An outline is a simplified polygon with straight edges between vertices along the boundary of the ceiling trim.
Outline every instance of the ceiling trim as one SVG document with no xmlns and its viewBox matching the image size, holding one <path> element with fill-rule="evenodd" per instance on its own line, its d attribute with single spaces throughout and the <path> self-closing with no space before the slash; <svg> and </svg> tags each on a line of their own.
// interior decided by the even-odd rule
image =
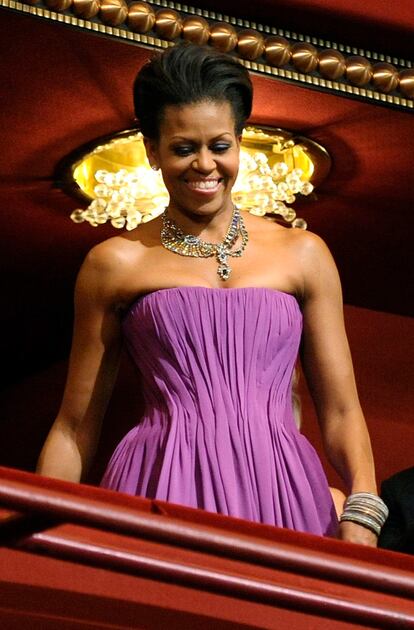
<svg viewBox="0 0 414 630">
<path fill-rule="evenodd" d="M 411 94 L 414 77 L 413 62 L 383 54 L 277 28 L 166 0 L 157 0 L 157 3 L 146 3 L 157 16 L 162 9 L 177 13 L 177 21 L 196 16 L 224 24 L 234 29 L 236 40 L 231 50 L 250 71 L 289 82 L 342 96 L 407 110 L 414 110 L 414 98 Z M 111 12 L 107 13 L 103 10 L 106 0 L 102 0 L 99 13 L 87 19 L 73 14 L 68 8 L 58 11 L 49 9 L 46 4 L 51 4 L 51 0 L 40 1 L 35 4 L 25 3 L 14 0 L 0 0 L 0 6 L 18 12 L 60 23 L 68 26 L 124 41 L 131 44 L 160 49 L 170 46 L 180 39 L 180 34 L 171 40 L 171 19 L 169 32 L 155 23 L 154 30 L 145 33 L 132 31 L 128 23 L 128 5 L 122 0 L 111 1 Z M 346 63 L 356 56 L 367 63 L 368 73 L 383 66 L 388 79 L 384 78 L 383 84 L 368 82 L 364 86 L 356 85 L 349 80 L 349 68 L 337 79 L 325 78 L 319 60 L 322 52 L 331 54 L 335 66 L 335 54 Z M 289 60 L 281 67 L 280 59 L 271 65 L 265 47 L 270 38 L 284 38 L 290 51 L 294 45 L 299 53 L 297 60 L 289 51 Z M 404 76 L 410 80 L 410 97 L 405 97 L 400 91 L 399 79 Z M 391 77 L 389 73 L 396 75 L 397 87 L 391 93 L 387 93 Z M 123 17 L 115 15 L 118 3 L 120 12 L 124 11 Z M 68 0 L 59 5 L 69 7 L 72 0 Z M 76 12 L 76 3 L 72 7 Z"/>
</svg>

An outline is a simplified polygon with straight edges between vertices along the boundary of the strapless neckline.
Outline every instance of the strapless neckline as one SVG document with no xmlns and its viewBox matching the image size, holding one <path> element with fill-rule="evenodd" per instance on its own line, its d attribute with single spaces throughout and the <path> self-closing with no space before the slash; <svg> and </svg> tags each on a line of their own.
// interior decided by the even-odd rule
<svg viewBox="0 0 414 630">
<path fill-rule="evenodd" d="M 180 286 L 162 288 L 143 294 L 138 295 L 130 304 L 125 312 L 125 316 L 138 304 L 144 301 L 154 299 L 156 296 L 165 294 L 174 293 L 196 292 L 207 293 L 211 292 L 212 294 L 217 292 L 224 295 L 228 294 L 248 292 L 264 292 L 287 298 L 293 300 L 298 306 L 300 308 L 298 299 L 295 295 L 282 290 L 268 287 L 256 287 L 252 286 L 242 287 L 209 287 L 201 285 L 182 285 Z"/>
</svg>

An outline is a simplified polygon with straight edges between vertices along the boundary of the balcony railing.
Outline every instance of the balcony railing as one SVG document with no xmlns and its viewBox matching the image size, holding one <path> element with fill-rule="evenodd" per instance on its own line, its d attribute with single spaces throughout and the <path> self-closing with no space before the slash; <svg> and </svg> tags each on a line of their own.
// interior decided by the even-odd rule
<svg viewBox="0 0 414 630">
<path fill-rule="evenodd" d="M 19 628 L 143 628 L 239 628 L 344 628 L 349 627 L 414 628 L 414 558 L 209 513 L 163 502 L 134 497 L 89 486 L 64 482 L 5 468 L 0 469 L 0 628 Z"/>
</svg>

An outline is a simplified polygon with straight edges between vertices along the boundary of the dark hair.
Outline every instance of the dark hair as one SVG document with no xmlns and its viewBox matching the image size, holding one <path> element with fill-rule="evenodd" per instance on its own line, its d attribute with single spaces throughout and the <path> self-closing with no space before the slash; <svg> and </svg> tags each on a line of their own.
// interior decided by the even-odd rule
<svg viewBox="0 0 414 630">
<path fill-rule="evenodd" d="M 208 47 L 183 43 L 167 49 L 155 56 L 140 69 L 134 84 L 134 100 L 135 112 L 144 136 L 153 139 L 158 139 L 160 126 L 166 106 L 171 105 L 179 106 L 207 101 L 229 102 L 233 110 L 236 134 L 241 134 L 245 122 L 251 113 L 252 101 L 252 85 L 248 72 L 235 58 Z"/>
</svg>

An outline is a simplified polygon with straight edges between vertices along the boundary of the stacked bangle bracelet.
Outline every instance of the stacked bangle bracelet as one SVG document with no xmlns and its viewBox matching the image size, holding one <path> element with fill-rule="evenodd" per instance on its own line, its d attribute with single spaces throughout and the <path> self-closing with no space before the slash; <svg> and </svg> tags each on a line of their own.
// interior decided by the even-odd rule
<svg viewBox="0 0 414 630">
<path fill-rule="evenodd" d="M 388 508 L 380 497 L 374 494 L 362 492 L 358 492 L 349 496 L 346 501 L 344 506 L 344 510 L 339 519 L 340 522 L 349 521 L 357 523 L 371 530 L 378 536 L 388 516 Z"/>
</svg>

